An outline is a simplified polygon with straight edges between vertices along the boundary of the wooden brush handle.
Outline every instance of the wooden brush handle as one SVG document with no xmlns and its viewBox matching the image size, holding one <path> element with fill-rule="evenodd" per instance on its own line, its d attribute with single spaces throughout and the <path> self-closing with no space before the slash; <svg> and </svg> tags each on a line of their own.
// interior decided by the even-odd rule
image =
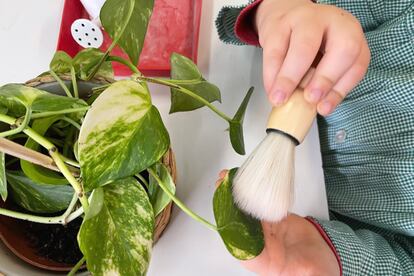
<svg viewBox="0 0 414 276">
<path fill-rule="evenodd" d="M 275 107 L 272 110 L 268 122 L 268 129 L 273 129 L 281 131 L 295 138 L 300 143 L 303 141 L 309 130 L 317 113 L 316 104 L 312 104 L 305 100 L 303 90 L 310 80 L 314 72 L 314 68 L 311 68 L 304 77 L 299 86 L 293 93 L 287 102 L 281 106 Z"/>
</svg>

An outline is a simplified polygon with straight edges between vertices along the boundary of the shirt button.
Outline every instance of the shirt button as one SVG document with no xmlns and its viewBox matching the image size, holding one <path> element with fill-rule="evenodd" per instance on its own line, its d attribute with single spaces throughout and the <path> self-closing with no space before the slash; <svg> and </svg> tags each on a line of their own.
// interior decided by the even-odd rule
<svg viewBox="0 0 414 276">
<path fill-rule="evenodd" d="M 341 144 L 339 143 L 343 143 L 345 140 L 347 135 L 345 130 L 340 130 L 336 132 L 335 138 L 335 142 Z"/>
</svg>

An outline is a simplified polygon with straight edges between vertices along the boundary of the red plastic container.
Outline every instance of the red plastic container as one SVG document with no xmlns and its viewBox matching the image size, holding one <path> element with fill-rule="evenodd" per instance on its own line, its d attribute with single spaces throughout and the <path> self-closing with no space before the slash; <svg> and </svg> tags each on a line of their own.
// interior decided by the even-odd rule
<svg viewBox="0 0 414 276">
<path fill-rule="evenodd" d="M 148 30 L 138 67 L 143 74 L 150 76 L 168 76 L 170 72 L 170 67 L 169 60 L 171 53 L 176 52 L 191 58 L 196 64 L 197 60 L 198 43 L 201 12 L 202 0 L 154 0 L 155 4 L 153 14 L 150 21 Z M 83 18 L 90 19 L 79 0 L 65 0 L 57 49 L 65 52 L 74 57 L 82 48 L 73 39 L 71 35 L 70 28 L 72 24 L 76 19 Z M 115 76 L 127 76 L 132 73 L 127 67 L 118 63 L 114 63 Z M 111 43 L 109 36 L 104 31 L 104 42 L 100 49 L 105 51 Z M 112 51 L 112 55 L 120 56 L 126 58 L 128 57 L 120 48 L 116 48 Z"/>
</svg>

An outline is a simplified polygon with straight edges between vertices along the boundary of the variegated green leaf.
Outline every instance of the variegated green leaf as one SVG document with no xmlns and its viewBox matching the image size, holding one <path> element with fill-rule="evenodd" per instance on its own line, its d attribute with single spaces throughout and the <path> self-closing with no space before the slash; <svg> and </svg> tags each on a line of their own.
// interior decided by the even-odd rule
<svg viewBox="0 0 414 276">
<path fill-rule="evenodd" d="M 0 103 L 0 114 L 7 114 L 8 108 Z"/>
<path fill-rule="evenodd" d="M 38 183 L 54 185 L 65 185 L 69 184 L 66 178 L 62 175 L 56 172 L 43 167 L 21 159 L 20 163 L 22 170 L 28 178 L 30 178 L 33 182 Z M 34 120 L 32 124 L 32 129 L 38 133 L 38 134 L 43 136 L 53 123 L 54 123 L 62 118 L 62 116 L 53 116 Z M 36 151 L 40 151 L 41 147 L 38 143 L 33 140 L 29 138 L 25 143 L 25 147 Z"/>
<path fill-rule="evenodd" d="M 71 98 L 52 94 L 35 88 L 17 84 L 8 84 L 0 87 L 0 101 L 11 111 L 18 116 L 24 115 L 25 111 L 24 107 L 31 107 L 33 113 L 38 112 L 58 111 L 64 109 L 79 108 L 88 106 L 87 103 L 80 99 Z"/>
<path fill-rule="evenodd" d="M 0 195 L 3 201 L 6 201 L 8 193 L 7 188 L 7 183 L 5 165 L 5 155 L 4 153 L 0 151 Z"/>
<path fill-rule="evenodd" d="M 231 169 L 215 192 L 213 200 L 214 213 L 219 233 L 225 244 L 229 252 L 236 258 L 242 260 L 246 260 L 251 259 L 259 255 L 262 251 L 264 247 L 264 238 L 261 225 L 259 221 L 244 213 L 235 205 L 232 193 L 232 182 L 237 169 Z"/>
<path fill-rule="evenodd" d="M 7 172 L 7 179 L 11 189 L 11 193 L 14 202 L 27 210 L 37 213 L 55 213 L 66 209 L 71 201 L 74 192 L 72 186 L 53 186 L 45 184 L 33 182 L 21 172 Z"/>
<path fill-rule="evenodd" d="M 56 73 L 60 74 L 65 73 L 70 73 L 72 65 L 72 59 L 66 52 L 62 51 L 57 51 L 54 55 L 54 56 L 50 64 L 50 69 Z"/>
<path fill-rule="evenodd" d="M 86 80 L 93 71 L 98 64 L 105 54 L 98 49 L 94 48 L 88 48 L 81 51 L 74 57 L 73 61 L 73 65 L 78 77 L 83 80 Z M 114 78 L 112 63 L 108 61 L 103 62 L 95 76 L 101 76 L 112 79 Z"/>
<path fill-rule="evenodd" d="M 151 16 L 154 3 L 154 0 L 106 0 L 106 1 L 100 12 L 100 19 L 105 30 L 116 43 L 126 52 L 133 64 L 137 64 L 143 46 L 149 20 Z"/>
<path fill-rule="evenodd" d="M 205 80 L 202 76 L 196 65 L 188 58 L 173 52 L 170 59 L 171 65 L 171 79 L 181 86 L 195 93 L 210 102 L 221 101 L 221 96 L 220 91 L 217 86 Z M 204 104 L 187 95 L 180 92 L 175 89 L 171 89 L 171 102 L 170 113 L 195 110 L 204 106 Z"/>
<path fill-rule="evenodd" d="M 79 233 L 78 238 L 79 245 L 82 252 L 86 258 L 88 270 L 94 275 L 105 275 L 132 276 L 145 275 L 150 259 L 153 240 L 154 222 L 153 211 L 147 195 L 143 187 L 133 178 L 129 177 L 112 183 L 103 187 L 103 204 L 99 213 L 91 218 L 84 220 Z"/>
<path fill-rule="evenodd" d="M 230 138 L 233 148 L 236 152 L 242 155 L 243 155 L 245 154 L 245 150 L 243 130 L 243 122 L 248 103 L 253 92 L 254 88 L 252 86 L 247 93 L 236 113 L 233 119 L 229 122 L 230 126 L 229 130 Z"/>
<path fill-rule="evenodd" d="M 169 147 L 169 136 L 157 109 L 152 105 L 149 91 L 135 81 L 126 80 L 116 82 L 99 95 L 85 117 L 80 133 L 78 148 L 82 174 L 85 188 L 89 191 L 117 179 L 132 176 L 147 168 L 160 159 Z"/>
<path fill-rule="evenodd" d="M 159 186 L 157 181 L 150 175 L 149 182 L 149 187 L 148 192 L 151 203 L 153 207 L 155 217 L 158 216 L 165 208 L 171 201 L 171 199 Z M 154 167 L 159 177 L 164 184 L 172 194 L 175 194 L 175 185 L 173 180 L 166 166 L 161 163 L 157 163 Z"/>
<path fill-rule="evenodd" d="M 104 193 L 103 188 L 99 187 L 100 188 L 96 188 L 93 192 L 90 199 L 90 203 L 88 212 L 85 217 L 86 220 L 90 219 L 99 214 L 99 213 L 102 209 L 104 202 Z"/>
</svg>

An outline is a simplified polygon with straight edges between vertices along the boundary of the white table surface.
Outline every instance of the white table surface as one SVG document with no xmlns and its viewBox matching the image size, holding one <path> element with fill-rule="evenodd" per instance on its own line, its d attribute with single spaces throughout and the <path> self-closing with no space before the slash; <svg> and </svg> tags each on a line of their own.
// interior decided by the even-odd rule
<svg viewBox="0 0 414 276">
<path fill-rule="evenodd" d="M 178 197 L 186 204 L 202 216 L 213 222 L 212 199 L 217 173 L 223 168 L 239 166 L 245 158 L 236 154 L 230 145 L 225 122 L 206 108 L 194 112 L 168 115 L 169 101 L 169 91 L 163 88 L 152 86 L 153 100 L 160 110 L 171 136 L 172 145 L 176 154 L 178 169 Z M 207 79 L 221 87 L 223 103 L 218 107 L 229 115 L 233 115 L 248 88 L 253 85 L 257 88 L 246 113 L 245 124 L 246 153 L 250 153 L 265 135 L 264 130 L 270 106 L 267 102 L 263 91 L 261 73 L 261 51 L 252 47 L 240 47 L 222 44 L 218 39 L 214 25 L 214 20 L 221 6 L 244 3 L 248 1 L 233 1 L 205 0 L 203 4 L 199 49 L 199 66 Z M 0 0 L 0 84 L 25 81 L 46 70 L 55 50 L 63 4 L 62 0 L 45 0 L 39 1 L 17 0 Z M 221 275 L 253 275 L 239 266 L 238 262 L 228 254 L 218 235 L 194 221 L 175 207 L 170 224 L 159 242 L 155 246 L 148 275 L 160 276 Z M 303 215 L 312 215 L 322 218 L 328 217 L 317 130 L 315 124 L 305 142 L 297 148 L 296 163 L 296 202 L 293 211 Z M 46 275 L 43 271 L 35 270 L 17 260 L 0 244 L 0 271 L 9 275 Z"/>
</svg>

